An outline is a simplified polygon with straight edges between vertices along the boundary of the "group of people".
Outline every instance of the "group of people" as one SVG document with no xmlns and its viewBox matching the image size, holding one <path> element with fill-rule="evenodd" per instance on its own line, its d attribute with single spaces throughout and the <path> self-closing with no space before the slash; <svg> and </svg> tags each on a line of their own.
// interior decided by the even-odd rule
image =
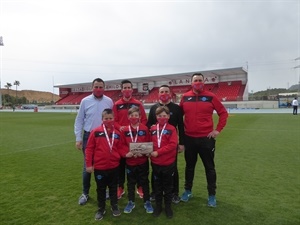
<svg viewBox="0 0 300 225">
<path fill-rule="evenodd" d="M 135 190 L 143 198 L 145 213 L 152 213 L 156 218 L 163 212 L 163 204 L 167 218 L 173 218 L 172 203 L 187 202 L 192 196 L 192 190 L 196 164 L 199 154 L 205 169 L 208 194 L 208 206 L 216 208 L 216 174 L 214 161 L 215 147 L 215 139 L 226 125 L 228 114 L 226 109 L 214 94 L 204 89 L 204 76 L 200 73 L 194 73 L 191 79 L 192 89 L 183 95 L 179 105 L 172 102 L 170 87 L 166 85 L 160 86 L 158 94 L 158 102 L 151 107 L 147 118 L 143 104 L 132 96 L 133 90 L 132 83 L 128 80 L 121 81 L 121 89 L 122 97 L 114 103 L 110 98 L 105 95 L 105 82 L 97 77 L 92 83 L 93 93 L 82 100 L 79 109 L 75 122 L 74 129 L 76 140 L 76 147 L 83 152 L 84 157 L 83 170 L 83 187 L 82 194 L 79 199 L 79 205 L 85 205 L 89 198 L 91 174 L 94 173 L 97 189 L 98 210 L 95 216 L 95 220 L 101 220 L 106 212 L 106 200 L 109 199 L 113 216 L 119 216 L 121 212 L 118 205 L 118 200 L 125 194 L 125 176 L 127 175 L 128 202 L 124 209 L 123 213 L 131 213 L 135 206 Z M 179 198 L 179 178 L 177 164 L 177 152 L 184 152 L 184 157 L 186 162 L 184 191 Z M 146 154 L 137 153 L 130 151 L 130 143 L 143 143 L 146 142 L 153 142 L 153 151 Z M 213 114 L 215 110 L 219 118 L 218 123 L 214 127 Z M 149 180 L 149 160 L 152 168 L 151 179 L 151 186 Z M 155 205 L 154 210 L 151 203 L 155 199 Z"/>
</svg>

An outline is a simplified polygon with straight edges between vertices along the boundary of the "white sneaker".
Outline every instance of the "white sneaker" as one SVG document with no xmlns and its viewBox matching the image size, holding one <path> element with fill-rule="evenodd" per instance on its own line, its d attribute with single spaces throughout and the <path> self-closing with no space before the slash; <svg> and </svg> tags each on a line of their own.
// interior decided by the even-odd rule
<svg viewBox="0 0 300 225">
<path fill-rule="evenodd" d="M 81 205 L 85 205 L 88 200 L 89 196 L 88 195 L 82 194 L 79 199 L 78 204 Z"/>
</svg>

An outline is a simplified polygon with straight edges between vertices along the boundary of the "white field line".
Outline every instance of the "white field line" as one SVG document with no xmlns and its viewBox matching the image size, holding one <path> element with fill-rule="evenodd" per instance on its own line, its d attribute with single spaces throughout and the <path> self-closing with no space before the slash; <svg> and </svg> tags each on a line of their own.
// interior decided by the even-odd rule
<svg viewBox="0 0 300 225">
<path fill-rule="evenodd" d="M 233 128 L 226 128 L 225 126 L 224 130 L 233 130 L 248 131 L 253 131 L 257 132 L 261 131 L 276 132 L 299 132 L 299 130 L 298 129 L 292 130 L 278 129 L 274 128 L 276 129 L 254 129 L 256 128 L 251 129 L 247 129 Z"/>
<path fill-rule="evenodd" d="M 68 142 L 57 143 L 49 145 L 40 146 L 32 148 L 18 150 L 16 151 L 4 153 L 2 155 L 0 152 L 0 156 L 9 155 L 22 152 L 33 151 L 45 148 L 57 146 L 62 145 L 69 143 L 74 142 L 74 149 L 76 149 L 75 146 L 75 141 L 66 141 Z"/>
</svg>

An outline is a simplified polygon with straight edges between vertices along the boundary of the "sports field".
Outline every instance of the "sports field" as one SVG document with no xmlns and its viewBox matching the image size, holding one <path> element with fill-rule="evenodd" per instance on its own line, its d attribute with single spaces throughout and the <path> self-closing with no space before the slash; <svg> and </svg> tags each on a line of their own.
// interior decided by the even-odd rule
<svg viewBox="0 0 300 225">
<path fill-rule="evenodd" d="M 216 156 L 216 166 L 218 178 L 217 201 L 217 208 L 207 208 L 206 203 L 207 199 L 206 183 L 203 167 L 200 159 L 198 163 L 193 190 L 194 197 L 187 203 L 182 202 L 177 205 L 173 205 L 174 215 L 173 219 L 167 219 L 164 213 L 158 218 L 154 218 L 151 214 L 146 214 L 143 208 L 141 199 L 136 199 L 136 207 L 131 214 L 123 214 L 119 217 L 113 217 L 107 205 L 107 212 L 102 221 L 95 221 L 94 217 L 97 207 L 94 180 L 92 183 L 91 198 L 86 206 L 78 206 L 78 198 L 81 193 L 81 176 L 83 159 L 81 151 L 76 149 L 73 128 L 76 113 L 26 113 L 0 112 L 0 223 L 18 225 L 50 224 L 83 225 L 87 224 L 122 225 L 152 224 L 159 225 L 173 224 L 228 225 L 300 225 L 300 116 L 295 116 L 291 114 L 230 114 L 227 126 L 217 139 Z M 184 172 L 184 160 L 182 152 L 179 157 L 180 190 L 183 190 Z M 119 207 L 123 210 L 127 202 L 126 196 L 119 201 Z"/>
</svg>

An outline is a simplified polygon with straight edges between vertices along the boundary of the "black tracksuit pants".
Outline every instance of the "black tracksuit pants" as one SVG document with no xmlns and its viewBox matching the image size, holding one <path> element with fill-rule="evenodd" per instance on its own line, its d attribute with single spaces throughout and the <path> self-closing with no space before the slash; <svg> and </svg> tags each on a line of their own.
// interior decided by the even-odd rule
<svg viewBox="0 0 300 225">
<path fill-rule="evenodd" d="M 172 194 L 174 197 L 174 195 L 178 196 L 179 194 L 179 176 L 177 164 L 178 154 L 176 154 L 175 169 L 174 171 L 173 182 Z M 155 193 L 154 186 L 154 180 L 153 171 L 151 174 L 151 183 L 152 193 Z"/>
<path fill-rule="evenodd" d="M 117 197 L 118 177 L 118 167 L 113 169 L 107 170 L 94 170 L 94 175 L 97 186 L 97 195 L 98 205 L 99 209 L 104 210 L 106 205 L 106 189 L 108 186 L 110 199 L 111 206 L 117 205 L 118 201 Z"/>
<path fill-rule="evenodd" d="M 166 207 L 171 205 L 173 193 L 172 194 L 173 188 L 173 182 L 174 178 L 173 178 L 175 170 L 175 162 L 170 165 L 166 166 L 157 165 L 152 163 L 152 167 L 154 182 L 154 189 L 156 205 L 161 207 L 163 199 L 164 197 L 164 201 Z"/>
<path fill-rule="evenodd" d="M 148 179 L 149 173 L 149 163 L 148 161 L 145 163 L 140 165 L 134 166 L 126 165 L 127 180 L 128 198 L 129 201 L 135 201 L 135 186 L 138 184 L 142 187 L 143 191 L 143 198 L 144 202 L 148 201 L 150 200 L 149 187 L 149 177 Z"/>
<path fill-rule="evenodd" d="M 192 190 L 193 183 L 195 171 L 195 167 L 197 162 L 198 156 L 199 155 L 201 159 L 205 169 L 207 184 L 208 195 L 216 195 L 216 175 L 214 159 L 215 149 L 215 139 L 211 138 L 210 139 L 206 137 L 197 138 L 186 136 L 185 139 L 185 150 L 184 154 L 186 163 L 185 172 L 185 186 L 184 186 L 186 190 Z"/>
</svg>

